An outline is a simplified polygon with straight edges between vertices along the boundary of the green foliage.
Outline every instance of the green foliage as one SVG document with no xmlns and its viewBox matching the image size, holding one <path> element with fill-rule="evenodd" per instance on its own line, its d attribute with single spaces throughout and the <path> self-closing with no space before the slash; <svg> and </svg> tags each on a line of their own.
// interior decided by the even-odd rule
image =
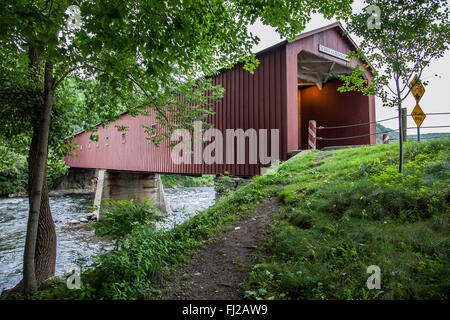
<svg viewBox="0 0 450 320">
<path fill-rule="evenodd" d="M 99 256 L 97 263 L 85 269 L 82 273 L 81 282 L 82 286 L 80 290 L 68 290 L 63 282 L 59 285 L 36 293 L 31 299 L 140 299 L 157 297 L 159 293 L 154 291 L 153 287 L 160 277 L 191 257 L 194 252 L 203 244 L 203 240 L 207 239 L 236 221 L 242 216 L 251 213 L 258 203 L 275 192 L 266 179 L 255 178 L 254 183 L 244 186 L 233 194 L 222 198 L 212 207 L 173 229 L 168 231 L 157 231 L 149 225 L 131 223 L 132 227 L 127 237 L 121 237 L 125 232 L 125 228 L 116 226 L 113 222 L 106 224 L 110 226 L 107 230 L 115 230 L 118 237 L 116 248 L 109 253 Z M 122 216 L 135 215 L 132 211 L 136 211 L 132 204 L 127 204 L 125 209 L 120 208 L 116 210 Z M 129 222 L 124 225 L 129 226 Z"/>
<path fill-rule="evenodd" d="M 227 171 L 225 174 L 218 176 L 215 180 L 215 185 L 214 183 L 216 194 L 216 198 L 217 198 L 228 195 L 234 191 L 238 188 L 238 182 L 232 176 L 231 177 Z"/>
<path fill-rule="evenodd" d="M 189 187 L 212 186 L 214 183 L 214 175 L 191 176 L 174 174 L 173 175 L 169 174 L 162 174 L 161 179 L 164 187 Z"/>
<path fill-rule="evenodd" d="M 68 174 L 69 168 L 69 167 L 65 165 L 65 162 L 59 159 L 55 159 L 54 157 L 49 157 L 47 164 L 47 179 L 48 187 L 51 188 L 56 187 L 61 181 L 63 177 L 64 176 Z"/>
<path fill-rule="evenodd" d="M 324 159 L 321 165 L 297 172 L 278 193 L 283 205 L 275 218 L 267 244 L 268 257 L 264 263 L 256 265 L 249 275 L 245 287 L 247 297 L 253 299 L 447 299 L 450 286 L 449 232 L 450 206 L 450 140 L 441 140 L 423 143 L 409 143 L 405 145 L 406 159 L 404 175 L 398 173 L 395 145 L 383 145 L 334 151 L 332 157 Z M 376 264 L 381 268 L 381 290 L 368 290 L 366 286 L 366 267 Z M 290 165 L 297 166 L 305 162 L 302 157 Z"/>
<path fill-rule="evenodd" d="M 15 57 L 8 56 L 4 51 L 0 50 L 0 115 L 3 120 L 3 124 L 0 128 L 0 136 L 10 151 L 27 156 L 29 149 L 34 126 L 38 120 L 39 112 L 35 109 L 42 103 L 42 90 L 39 81 L 35 80 L 34 75 L 28 67 L 18 63 Z M 81 105 L 79 94 L 72 79 L 67 79 L 57 92 L 52 113 L 52 119 L 49 138 L 50 157 L 59 158 L 71 150 L 67 143 L 66 138 L 74 133 L 75 128 L 80 127 L 84 121 L 85 110 Z"/>
<path fill-rule="evenodd" d="M 450 168 L 450 139 L 423 143 L 406 143 L 405 175 L 399 175 L 395 169 L 397 165 L 394 145 L 384 145 L 338 150 L 332 153 L 314 152 L 282 164 L 277 172 L 270 175 L 253 177 L 253 182 L 222 198 L 211 208 L 169 231 L 156 231 L 151 226 L 137 224 L 127 236 L 118 240 L 119 246 L 111 252 L 100 256 L 96 264 L 83 271 L 81 290 L 68 290 L 62 283 L 33 295 L 33 299 L 143 299 L 159 297 L 154 288 L 160 277 L 191 257 L 206 239 L 234 223 L 243 215 L 250 214 L 258 204 L 268 197 L 278 194 L 282 202 L 271 226 L 262 263 L 253 266 L 244 287 L 244 295 L 249 299 L 447 299 L 450 286 L 449 234 Z M 366 268 L 374 264 L 381 267 L 382 290 L 368 290 Z"/>
<path fill-rule="evenodd" d="M 15 149 L 0 143 L 0 195 L 6 195 L 27 190 L 28 178 L 28 165 L 26 157 L 20 153 L 15 152 Z M 64 162 L 52 156 L 48 159 L 47 172 L 47 181 L 49 188 L 56 186 L 60 183 L 63 176 L 68 173 L 68 168 L 64 163 Z"/>
<path fill-rule="evenodd" d="M 100 236 L 109 236 L 115 241 L 117 241 L 129 234 L 138 226 L 147 225 L 151 222 L 162 218 L 164 216 L 159 209 L 152 203 L 143 198 L 142 202 L 128 201 L 123 200 L 118 202 L 105 200 L 102 201 L 102 211 L 106 211 L 100 220 L 94 225 L 95 231 L 95 235 Z"/>
<path fill-rule="evenodd" d="M 260 41 L 247 28 L 258 19 L 276 28 L 282 37 L 294 38 L 306 25 L 312 12 L 319 12 L 329 19 L 333 16 L 343 17 L 351 13 L 350 0 L 317 1 L 302 3 L 295 0 L 283 1 L 216 1 L 202 0 L 182 2 L 174 1 L 134 1 L 117 4 L 115 0 L 105 0 L 95 2 L 79 1 L 53 1 L 50 6 L 46 1 L 33 2 L 19 1 L 11 5 L 6 2 L 0 5 L 0 40 L 2 51 L 7 56 L 10 69 L 30 69 L 28 51 L 30 47 L 42 62 L 37 71 L 39 81 L 22 76 L 19 81 L 24 85 L 8 95 L 25 97 L 18 105 L 17 111 L 8 118 L 13 123 L 23 122 L 16 114 L 25 113 L 36 115 L 36 106 L 43 103 L 43 65 L 48 62 L 55 66 L 51 75 L 58 90 L 67 85 L 66 77 L 80 78 L 79 88 L 85 93 L 81 97 L 91 117 L 86 125 L 92 129 L 98 123 L 105 124 L 127 109 L 132 115 L 152 113 L 160 126 L 167 128 L 154 135 L 150 127 L 144 127 L 152 143 L 158 144 L 167 139 L 174 130 L 181 128 L 191 129 L 195 119 L 200 120 L 212 114 L 212 103 L 223 95 L 223 88 L 212 85 L 211 79 L 199 78 L 199 75 L 211 75 L 221 68 L 229 68 L 242 61 L 245 70 L 253 72 L 259 63 L 250 49 Z M 69 6 L 77 6 L 78 17 L 68 11 Z M 71 110 L 60 114 L 64 118 Z M 69 23 L 74 20 L 79 24 Z"/>
<path fill-rule="evenodd" d="M 27 183 L 27 168 L 26 161 L 25 157 L 15 153 L 6 146 L 0 143 L 0 195 L 6 195 L 14 193 L 18 191 L 23 190 Z"/>
<path fill-rule="evenodd" d="M 94 129 L 98 123 L 105 125 L 126 110 L 133 116 L 154 114 L 158 126 L 165 128 L 154 135 L 152 128 L 143 126 L 149 141 L 157 145 L 168 139 L 173 131 L 179 129 L 192 129 L 194 120 L 202 120 L 213 114 L 212 105 L 223 96 L 223 88 L 212 85 L 211 75 L 221 68 L 228 68 L 243 61 L 243 68 L 252 73 L 259 63 L 250 49 L 260 41 L 247 28 L 258 19 L 276 28 L 281 35 L 292 39 L 305 27 L 312 13 L 320 12 L 327 18 L 345 16 L 351 12 L 350 0 L 327 0 L 300 2 L 296 0 L 256 1 L 227 0 L 163 1 L 146 0 L 118 2 L 114 0 L 86 1 L 80 0 L 70 1 L 57 0 L 53 1 L 0 1 L 0 114 L 2 121 L 0 136 L 26 154 L 35 133 L 42 126 L 40 133 L 51 132 L 47 142 L 35 138 L 37 148 L 50 145 L 53 154 L 68 154 L 76 148 L 69 143 L 74 131 L 81 128 Z M 36 170 L 44 170 L 47 164 L 45 158 L 36 160 Z M 73 93 L 76 86 L 82 87 L 82 95 Z M 76 6 L 76 16 L 69 13 L 70 6 Z"/>
<path fill-rule="evenodd" d="M 295 226 L 302 229 L 307 229 L 311 228 L 313 220 L 310 214 L 301 213 L 297 213 L 297 214 L 291 216 L 290 219 L 290 223 L 291 223 Z"/>
</svg>

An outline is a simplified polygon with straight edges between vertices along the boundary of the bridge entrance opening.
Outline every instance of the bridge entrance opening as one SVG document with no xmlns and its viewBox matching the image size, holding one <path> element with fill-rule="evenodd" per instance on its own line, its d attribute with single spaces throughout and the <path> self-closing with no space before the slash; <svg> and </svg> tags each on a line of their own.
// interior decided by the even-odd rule
<svg viewBox="0 0 450 320">
<path fill-rule="evenodd" d="M 340 126 L 354 123 L 355 121 L 362 122 L 369 119 L 369 98 L 357 92 L 338 93 L 337 89 L 343 84 L 339 79 L 339 75 L 351 74 L 353 68 L 347 65 L 344 60 L 342 64 L 304 50 L 298 54 L 298 59 L 297 63 L 298 67 L 298 137 L 299 149 L 308 149 L 308 124 L 309 120 L 316 120 L 318 126 Z M 335 129 L 318 131 L 317 135 L 330 140 L 317 140 L 317 148 L 320 149 L 327 146 L 366 144 L 371 142 L 366 138 L 343 140 L 332 140 L 334 138 L 361 134 L 368 133 L 369 127 L 356 128 L 356 131 L 347 129 L 341 130 Z"/>
</svg>

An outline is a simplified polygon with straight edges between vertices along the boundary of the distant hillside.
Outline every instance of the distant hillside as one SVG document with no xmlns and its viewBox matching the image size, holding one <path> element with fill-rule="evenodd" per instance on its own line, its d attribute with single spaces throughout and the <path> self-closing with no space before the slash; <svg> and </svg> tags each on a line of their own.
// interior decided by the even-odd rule
<svg viewBox="0 0 450 320">
<path fill-rule="evenodd" d="M 376 128 L 377 136 L 376 134 L 377 140 L 377 144 L 382 143 L 383 143 L 383 138 L 382 140 L 383 133 L 388 133 L 391 140 L 395 140 L 398 141 L 398 136 L 399 136 L 398 132 L 394 131 L 390 132 L 388 131 L 393 130 L 393 129 L 386 127 L 378 123 L 376 124 Z M 381 134 L 378 134 L 379 133 Z"/>
<path fill-rule="evenodd" d="M 377 133 L 381 133 L 376 135 L 377 137 L 377 144 L 382 143 L 382 138 L 383 132 L 387 132 L 389 135 L 390 140 L 394 141 L 392 142 L 397 142 L 398 140 L 399 135 L 397 131 L 390 131 L 394 129 L 392 129 L 384 126 L 378 123 L 376 125 L 376 129 Z M 421 141 L 437 140 L 443 137 L 450 138 L 450 133 L 420 133 Z M 416 134 L 414 135 L 408 135 L 406 140 L 417 141 L 417 136 Z"/>
</svg>

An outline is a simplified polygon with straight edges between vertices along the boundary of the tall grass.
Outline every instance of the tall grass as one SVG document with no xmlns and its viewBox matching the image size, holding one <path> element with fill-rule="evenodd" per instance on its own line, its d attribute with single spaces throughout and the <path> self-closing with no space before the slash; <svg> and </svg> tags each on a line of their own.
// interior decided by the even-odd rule
<svg viewBox="0 0 450 320">
<path fill-rule="evenodd" d="M 212 207 L 172 230 L 163 232 L 155 230 L 149 225 L 136 225 L 125 238 L 119 240 L 117 249 L 99 257 L 97 263 L 83 271 L 81 290 L 68 290 L 62 282 L 56 282 L 48 289 L 40 291 L 31 298 L 37 299 L 138 299 L 155 298 L 160 293 L 154 290 L 161 276 L 169 272 L 188 259 L 200 248 L 205 240 L 236 222 L 242 215 L 251 214 L 256 206 L 270 196 L 278 196 L 281 202 L 264 245 L 267 251 L 263 258 L 264 262 L 254 266 L 245 284 L 247 298 L 270 299 L 447 299 L 450 288 L 449 234 L 450 168 L 449 150 L 450 139 L 421 143 L 405 143 L 405 174 L 398 174 L 397 145 L 383 145 L 327 152 L 313 152 L 283 164 L 275 174 L 254 177 L 253 181 L 220 200 Z M 381 290 L 370 290 L 366 287 L 367 269 L 371 264 L 381 267 Z"/>
<path fill-rule="evenodd" d="M 267 251 L 270 256 L 265 263 L 255 266 L 247 281 L 247 294 L 248 298 L 295 299 L 447 299 L 450 291 L 450 245 L 448 227 L 450 212 L 450 160 L 449 155 L 450 139 L 423 143 L 406 143 L 406 161 L 404 175 L 398 173 L 397 146 L 376 146 L 334 151 L 332 157 L 325 158 L 319 166 L 301 171 L 284 187 L 278 193 L 283 205 L 276 217 L 267 246 Z M 381 269 L 381 290 L 368 290 L 366 268 L 371 265 L 378 265 Z M 291 167 L 303 162 L 299 157 Z"/>
</svg>

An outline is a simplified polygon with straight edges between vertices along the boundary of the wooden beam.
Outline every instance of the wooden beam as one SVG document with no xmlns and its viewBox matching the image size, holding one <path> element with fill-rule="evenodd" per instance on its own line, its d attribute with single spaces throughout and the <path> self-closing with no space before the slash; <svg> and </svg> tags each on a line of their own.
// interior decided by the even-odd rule
<svg viewBox="0 0 450 320">
<path fill-rule="evenodd" d="M 324 80 L 324 82 L 325 84 L 328 80 L 331 74 L 332 70 L 335 65 L 335 62 L 333 62 L 330 67 L 326 76 Z"/>
<path fill-rule="evenodd" d="M 316 77 L 314 77 L 301 73 L 300 71 L 298 74 L 298 78 L 300 78 L 300 79 L 315 83 L 319 81 L 318 80 Z"/>
<path fill-rule="evenodd" d="M 299 65 L 300 64 L 307 63 L 335 63 L 334 61 L 328 60 L 298 60 Z"/>
<path fill-rule="evenodd" d="M 316 77 L 315 77 L 299 72 L 298 74 L 298 78 L 308 81 L 316 83 L 321 90 L 323 86 L 323 81 L 319 73 L 315 72 L 308 72 L 316 75 Z"/>
<path fill-rule="evenodd" d="M 312 73 L 319 73 L 325 75 L 327 75 L 327 72 L 320 70 L 307 67 L 303 66 L 301 66 L 301 69 L 305 70 Z"/>
</svg>

